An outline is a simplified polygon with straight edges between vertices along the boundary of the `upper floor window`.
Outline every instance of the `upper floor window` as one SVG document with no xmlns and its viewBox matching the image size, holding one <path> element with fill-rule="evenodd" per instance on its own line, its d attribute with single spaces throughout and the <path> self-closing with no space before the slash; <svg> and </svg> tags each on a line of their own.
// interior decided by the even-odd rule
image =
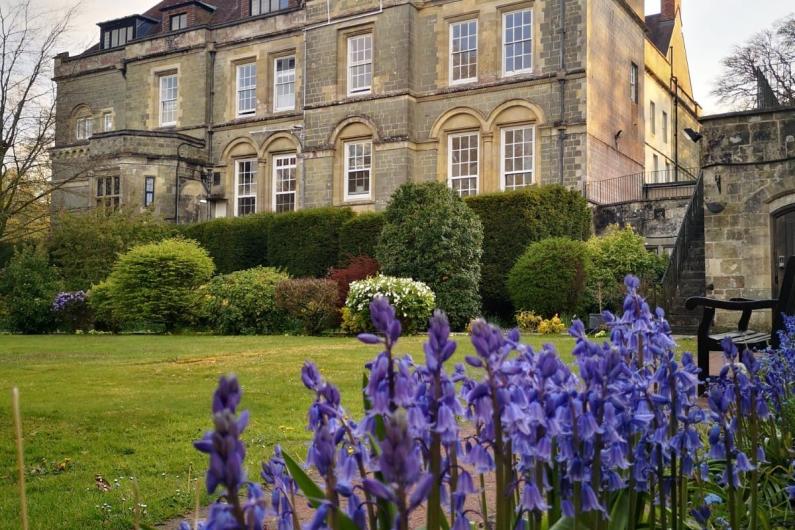
<svg viewBox="0 0 795 530">
<path fill-rule="evenodd" d="M 451 84 L 475 81 L 477 80 L 478 42 L 478 24 L 477 20 L 470 20 L 451 24 L 450 29 L 450 70 L 449 75 Z"/>
<path fill-rule="evenodd" d="M 650 101 L 649 110 L 650 130 L 652 135 L 656 134 L 656 106 L 654 101 Z"/>
<path fill-rule="evenodd" d="M 451 189 L 460 196 L 477 195 L 479 183 L 479 133 L 475 132 L 464 133 L 452 134 L 448 135 L 448 183 Z"/>
<path fill-rule="evenodd" d="M 147 207 L 151 206 L 154 202 L 155 184 L 155 176 L 145 176 L 144 202 L 144 206 Z"/>
<path fill-rule="evenodd" d="M 235 170 L 235 216 L 241 216 L 256 213 L 257 192 L 256 177 L 257 159 L 249 159 L 247 160 L 237 160 Z"/>
<path fill-rule="evenodd" d="M 161 76 L 159 81 L 160 87 L 159 94 L 160 106 L 160 126 L 167 126 L 176 125 L 177 111 L 178 78 L 176 74 L 167 75 Z"/>
<path fill-rule="evenodd" d="M 250 11 L 252 16 L 257 15 L 266 14 L 289 8 L 289 0 L 251 0 L 251 9 Z"/>
<path fill-rule="evenodd" d="M 372 42 L 372 33 L 358 35 L 348 38 L 348 94 L 354 94 L 369 93 L 371 90 L 372 78 L 372 59 L 373 55 Z"/>
<path fill-rule="evenodd" d="M 293 154 L 273 156 L 273 186 L 274 190 L 273 205 L 273 210 L 277 212 L 295 211 L 296 194 L 296 155 Z"/>
<path fill-rule="evenodd" d="M 288 56 L 290 57 L 277 58 L 274 63 L 274 111 L 280 111 L 291 110 L 295 108 L 295 79 L 296 65 L 295 56 Z"/>
<path fill-rule="evenodd" d="M 344 147 L 345 158 L 344 163 L 345 185 L 345 200 L 365 199 L 369 199 L 371 195 L 372 157 L 372 142 L 368 140 L 346 143 Z"/>
<path fill-rule="evenodd" d="M 134 36 L 134 25 L 103 31 L 103 49 L 112 48 L 125 45 L 129 41 L 133 40 Z"/>
<path fill-rule="evenodd" d="M 96 202 L 97 207 L 113 208 L 114 209 L 118 208 L 120 204 L 120 176 L 97 177 Z"/>
<path fill-rule="evenodd" d="M 633 61 L 630 68 L 630 97 L 632 102 L 638 103 L 639 92 L 638 85 L 638 66 Z"/>
<path fill-rule="evenodd" d="M 504 42 L 504 74 L 509 75 L 530 72 L 532 68 L 532 13 L 530 9 L 524 9 L 503 14 Z"/>
<path fill-rule="evenodd" d="M 182 13 L 180 14 L 172 15 L 170 18 L 170 30 L 175 31 L 187 28 L 187 13 Z"/>
<path fill-rule="evenodd" d="M 667 143 L 668 141 L 668 115 L 666 111 L 662 111 L 662 132 L 663 142 Z"/>
<path fill-rule="evenodd" d="M 515 190 L 531 185 L 534 179 L 534 137 L 535 129 L 531 124 L 517 127 L 505 128 L 501 130 L 503 155 L 501 160 L 502 168 L 502 188 L 506 190 Z"/>
<path fill-rule="evenodd" d="M 81 117 L 76 120 L 76 140 L 85 140 L 89 139 L 92 135 L 93 131 L 93 119 L 90 115 L 86 117 Z"/>
<path fill-rule="evenodd" d="M 240 116 L 254 114 L 256 110 L 256 65 L 254 62 L 238 65 L 236 70 L 237 74 L 237 115 Z"/>
<path fill-rule="evenodd" d="M 113 129 L 113 115 L 111 112 L 107 112 L 103 114 L 103 131 L 105 132 L 112 131 Z"/>
</svg>

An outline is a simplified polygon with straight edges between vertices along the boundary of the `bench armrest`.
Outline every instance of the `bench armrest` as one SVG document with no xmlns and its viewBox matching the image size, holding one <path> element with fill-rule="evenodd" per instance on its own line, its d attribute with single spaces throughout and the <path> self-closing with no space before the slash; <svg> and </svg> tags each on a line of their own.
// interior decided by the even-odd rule
<svg viewBox="0 0 795 530">
<path fill-rule="evenodd" d="M 690 310 L 700 306 L 711 308 L 737 311 L 741 311 L 761 309 L 774 309 L 778 301 L 777 299 L 759 300 L 720 300 L 703 297 L 691 297 L 686 300 L 685 307 Z"/>
</svg>

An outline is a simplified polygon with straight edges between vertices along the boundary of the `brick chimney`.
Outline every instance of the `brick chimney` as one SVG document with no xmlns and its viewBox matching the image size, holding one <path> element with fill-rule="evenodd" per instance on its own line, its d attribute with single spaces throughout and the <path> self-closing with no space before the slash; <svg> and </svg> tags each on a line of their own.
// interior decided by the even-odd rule
<svg viewBox="0 0 795 530">
<path fill-rule="evenodd" d="M 661 19 L 666 20 L 671 20 L 675 18 L 680 7 L 681 0 L 661 0 Z"/>
</svg>

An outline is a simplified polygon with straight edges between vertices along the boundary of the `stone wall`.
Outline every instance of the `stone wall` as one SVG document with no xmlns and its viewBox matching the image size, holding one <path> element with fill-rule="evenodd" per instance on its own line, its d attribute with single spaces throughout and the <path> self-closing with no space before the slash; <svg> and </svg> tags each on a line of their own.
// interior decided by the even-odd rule
<svg viewBox="0 0 795 530">
<path fill-rule="evenodd" d="M 674 199 L 654 200 L 634 202 L 605 206 L 598 206 L 594 208 L 593 216 L 594 228 L 597 235 L 603 233 L 608 226 L 615 224 L 622 226 L 630 226 L 637 232 L 646 238 L 646 245 L 648 249 L 661 254 L 670 252 L 674 245 L 691 198 Z"/>
<path fill-rule="evenodd" d="M 771 255 L 771 219 L 774 214 L 795 204 L 795 108 L 767 111 L 751 111 L 703 117 L 703 156 L 705 204 L 705 242 L 707 295 L 725 299 L 736 297 L 766 299 L 778 295 L 772 290 L 773 259 Z M 715 320 L 719 326 L 736 326 L 738 315 L 719 312 Z M 770 313 L 757 312 L 755 324 L 763 329 L 770 324 Z"/>
</svg>

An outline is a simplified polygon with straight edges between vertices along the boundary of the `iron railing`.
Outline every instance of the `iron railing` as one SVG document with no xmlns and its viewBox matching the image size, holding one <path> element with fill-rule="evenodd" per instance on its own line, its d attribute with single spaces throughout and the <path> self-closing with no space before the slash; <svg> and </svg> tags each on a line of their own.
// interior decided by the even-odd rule
<svg viewBox="0 0 795 530">
<path fill-rule="evenodd" d="M 703 218 L 704 214 L 703 207 L 704 194 L 703 175 L 699 175 L 694 184 L 695 188 L 678 232 L 675 244 L 669 257 L 668 265 L 661 281 L 665 309 L 670 312 L 679 287 L 688 256 L 692 250 L 692 246 L 701 235 L 703 228 Z"/>
<path fill-rule="evenodd" d="M 692 195 L 696 179 L 695 174 L 697 170 L 679 167 L 665 170 L 637 173 L 609 179 L 586 183 L 586 197 L 591 203 L 599 205 L 606 205 L 648 200 L 654 200 L 676 198 L 686 198 Z"/>
</svg>

